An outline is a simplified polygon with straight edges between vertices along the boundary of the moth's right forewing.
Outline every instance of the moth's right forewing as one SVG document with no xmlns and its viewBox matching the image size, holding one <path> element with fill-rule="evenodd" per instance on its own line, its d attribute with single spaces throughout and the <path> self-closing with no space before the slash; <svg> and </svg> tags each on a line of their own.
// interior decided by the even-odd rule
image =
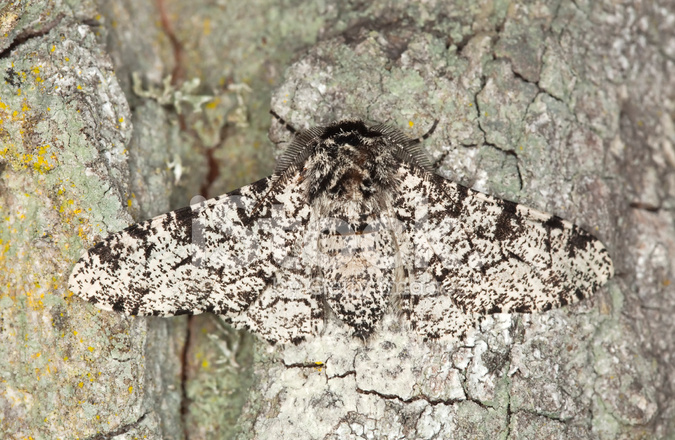
<svg viewBox="0 0 675 440">
<path fill-rule="evenodd" d="M 450 317 L 460 312 L 466 315 L 517 312 L 531 313 L 569 304 L 589 295 L 613 275 L 612 263 L 602 242 L 573 224 L 524 206 L 477 192 L 416 167 L 405 164 L 400 168 L 401 190 L 395 205 L 400 218 L 409 225 L 408 231 L 413 257 L 410 272 L 410 300 L 403 304 L 415 327 L 428 336 L 456 335 L 471 326 L 461 324 L 464 320 Z"/>
</svg>

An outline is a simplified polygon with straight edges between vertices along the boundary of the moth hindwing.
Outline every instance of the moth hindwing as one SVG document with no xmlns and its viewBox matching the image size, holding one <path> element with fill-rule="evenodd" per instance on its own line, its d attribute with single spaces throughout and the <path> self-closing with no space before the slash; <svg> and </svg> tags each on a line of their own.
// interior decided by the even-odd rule
<svg viewBox="0 0 675 440">
<path fill-rule="evenodd" d="M 298 342 L 321 331 L 327 319 L 337 319 L 361 339 L 373 334 L 385 313 L 396 313 L 408 318 L 411 328 L 428 338 L 459 337 L 475 325 L 477 316 L 493 313 L 544 311 L 580 300 L 593 292 L 613 275 L 612 261 L 602 243 L 580 228 L 560 218 L 475 191 L 433 174 L 418 140 L 410 139 L 397 129 L 382 125 L 370 126 L 359 120 L 346 120 L 298 132 L 286 153 L 282 156 L 273 175 L 222 196 L 150 219 L 107 237 L 84 254 L 75 267 L 69 280 L 71 291 L 102 308 L 137 315 L 171 315 L 210 312 L 222 315 L 237 328 L 247 328 L 273 343 Z"/>
</svg>

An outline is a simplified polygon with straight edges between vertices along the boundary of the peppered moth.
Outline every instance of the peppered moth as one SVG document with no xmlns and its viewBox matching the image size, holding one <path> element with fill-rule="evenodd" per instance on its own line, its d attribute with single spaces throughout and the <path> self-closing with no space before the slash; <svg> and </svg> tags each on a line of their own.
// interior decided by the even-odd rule
<svg viewBox="0 0 675 440">
<path fill-rule="evenodd" d="M 418 139 L 412 140 L 398 130 L 384 125 L 369 126 L 358 120 L 346 120 L 298 132 L 279 162 L 273 175 L 214 199 L 164 214 L 111 235 L 86 252 L 75 266 L 69 281 L 71 291 L 102 308 L 134 315 L 177 315 L 209 312 L 222 315 L 236 328 L 246 328 L 273 343 L 299 342 L 321 331 L 327 319 L 336 319 L 350 327 L 356 337 L 366 338 L 373 333 L 385 313 L 396 313 L 409 319 L 410 327 L 427 338 L 460 337 L 475 324 L 475 316 L 495 313 L 544 311 L 583 299 L 613 276 L 613 264 L 604 245 L 587 232 L 561 218 L 469 189 L 433 173 Z"/>
</svg>

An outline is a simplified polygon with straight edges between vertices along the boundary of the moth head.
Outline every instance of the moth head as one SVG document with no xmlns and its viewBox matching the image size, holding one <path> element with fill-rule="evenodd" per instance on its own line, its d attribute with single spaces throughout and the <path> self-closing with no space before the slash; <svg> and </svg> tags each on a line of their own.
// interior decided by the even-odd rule
<svg viewBox="0 0 675 440">
<path fill-rule="evenodd" d="M 316 127 L 298 133 L 293 142 L 278 162 L 275 174 L 281 177 L 301 172 L 304 178 L 310 200 L 324 198 L 334 202 L 357 203 L 362 206 L 377 203 L 376 198 L 397 182 L 397 174 L 399 165 L 402 161 L 418 167 L 430 168 L 428 160 L 417 139 L 411 139 L 398 130 L 382 124 L 370 126 L 359 120 L 342 120 L 323 127 Z"/>
</svg>

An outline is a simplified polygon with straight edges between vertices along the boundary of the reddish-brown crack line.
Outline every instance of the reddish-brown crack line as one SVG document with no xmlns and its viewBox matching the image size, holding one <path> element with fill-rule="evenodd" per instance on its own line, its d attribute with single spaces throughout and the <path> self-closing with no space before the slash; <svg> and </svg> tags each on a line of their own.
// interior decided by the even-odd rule
<svg viewBox="0 0 675 440">
<path fill-rule="evenodd" d="M 183 66 L 184 52 L 183 48 L 175 33 L 167 12 L 166 5 L 164 0 L 156 0 L 156 5 L 159 13 L 161 26 L 171 45 L 174 58 L 174 66 L 171 75 L 171 85 L 174 87 L 184 81 L 185 73 Z M 191 342 L 191 327 L 193 316 L 188 317 L 187 330 L 184 347 L 181 356 L 181 404 L 180 411 L 184 429 L 187 429 L 186 417 L 189 411 L 190 400 L 188 399 L 186 386 L 188 378 L 187 367 L 187 356 Z M 187 122 L 183 114 L 177 113 L 179 125 L 181 131 L 188 131 Z M 186 430 L 184 434 L 187 439 L 188 435 Z"/>
<path fill-rule="evenodd" d="M 170 42 L 173 51 L 174 59 L 174 67 L 172 73 L 172 80 L 171 84 L 174 85 L 182 83 L 185 76 L 185 72 L 183 66 L 184 51 L 182 45 L 176 36 L 172 25 L 169 19 L 164 0 L 156 0 L 156 4 L 159 12 L 161 25 Z"/>
</svg>

